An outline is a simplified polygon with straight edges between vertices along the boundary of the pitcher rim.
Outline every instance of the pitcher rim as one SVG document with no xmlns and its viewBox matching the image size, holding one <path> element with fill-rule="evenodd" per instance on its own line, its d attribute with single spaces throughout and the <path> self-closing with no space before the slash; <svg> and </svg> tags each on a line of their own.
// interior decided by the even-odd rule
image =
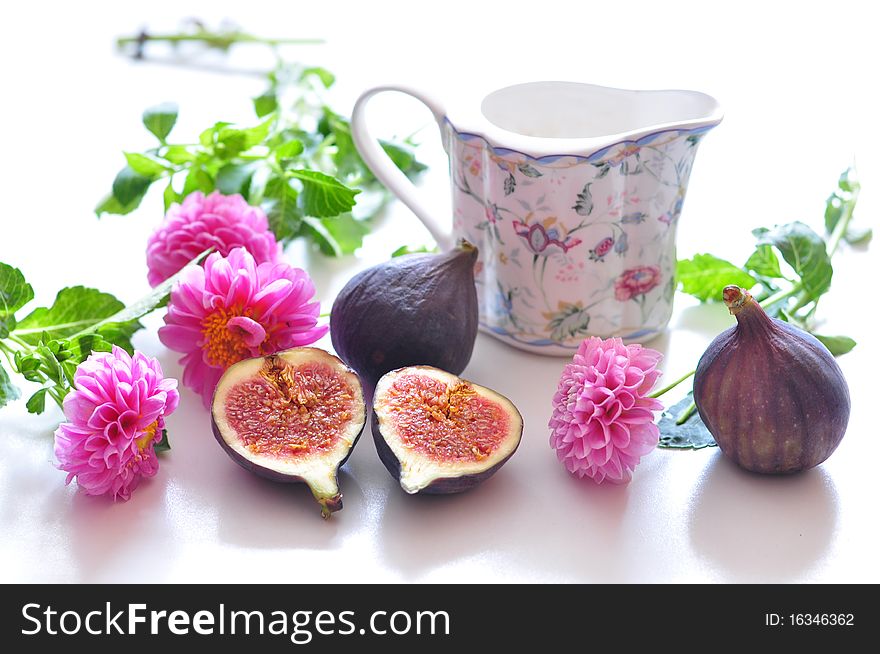
<svg viewBox="0 0 880 654">
<path fill-rule="evenodd" d="M 447 116 L 443 118 L 444 122 L 461 141 L 481 140 L 493 154 L 501 157 L 512 154 L 518 155 L 533 163 L 544 164 L 554 163 L 564 159 L 570 159 L 580 162 L 592 163 L 600 160 L 610 151 L 621 146 L 632 145 L 639 147 L 656 143 L 657 139 L 665 134 L 674 134 L 673 138 L 677 138 L 683 135 L 699 135 L 709 131 L 721 122 L 721 118 L 708 123 L 702 120 L 700 125 L 691 128 L 679 127 L 672 127 L 649 132 L 636 138 L 626 138 L 598 148 L 587 153 L 574 152 L 536 155 L 513 148 L 494 145 L 490 139 L 483 134 L 477 132 L 459 131 Z M 556 141 L 582 141 L 587 139 L 542 139 Z M 612 138 L 619 138 L 618 134 Z"/>
<path fill-rule="evenodd" d="M 705 133 L 720 123 L 724 118 L 722 108 L 715 98 L 703 92 L 685 89 L 626 89 L 569 80 L 531 80 L 503 86 L 485 95 L 483 100 L 500 91 L 533 84 L 551 84 L 576 85 L 602 91 L 613 91 L 646 99 L 652 95 L 675 95 L 697 97 L 706 103 L 706 109 L 696 116 L 690 118 L 654 123 L 626 130 L 591 136 L 571 137 L 549 137 L 528 135 L 507 129 L 490 120 L 481 110 L 459 106 L 459 110 L 441 111 L 442 120 L 460 140 L 480 139 L 497 155 L 516 154 L 536 163 L 548 163 L 564 158 L 572 158 L 579 161 L 596 161 L 611 149 L 627 145 L 648 145 L 664 135 L 680 136 Z"/>
</svg>

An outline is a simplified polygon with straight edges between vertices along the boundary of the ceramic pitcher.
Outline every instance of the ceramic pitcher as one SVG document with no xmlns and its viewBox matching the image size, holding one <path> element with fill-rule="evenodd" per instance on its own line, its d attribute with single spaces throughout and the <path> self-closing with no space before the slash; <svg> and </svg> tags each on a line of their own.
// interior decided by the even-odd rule
<svg viewBox="0 0 880 654">
<path fill-rule="evenodd" d="M 586 336 L 619 336 L 628 341 L 645 342 L 662 331 L 670 319 L 675 285 L 675 236 L 697 147 L 703 135 L 722 120 L 720 105 L 709 95 L 685 90 L 632 91 L 571 82 L 533 82 L 502 88 L 486 95 L 479 104 L 447 109 L 429 94 L 404 86 L 379 86 L 363 93 L 353 109 L 352 128 L 355 145 L 372 172 L 418 216 L 442 249 L 449 248 L 461 237 L 476 245 L 480 253 L 476 268 L 481 329 L 519 348 L 546 354 L 569 354 Z M 397 169 L 368 130 L 365 109 L 371 97 L 389 90 L 416 97 L 430 108 L 439 126 L 444 147 L 449 156 L 453 217 L 440 217 L 422 201 L 417 188 Z"/>
</svg>

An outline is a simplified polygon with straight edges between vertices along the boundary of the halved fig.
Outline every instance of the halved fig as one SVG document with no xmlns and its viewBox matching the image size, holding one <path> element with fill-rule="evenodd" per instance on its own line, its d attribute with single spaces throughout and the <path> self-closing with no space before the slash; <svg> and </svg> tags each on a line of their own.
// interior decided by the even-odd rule
<svg viewBox="0 0 880 654">
<path fill-rule="evenodd" d="M 494 474 L 513 454 L 520 443 L 523 427 L 522 417 L 514 405 L 505 397 L 489 389 L 462 379 L 448 372 L 429 366 L 414 366 L 397 369 L 386 374 L 378 381 L 374 396 L 372 431 L 381 460 L 407 493 L 447 494 L 461 492 L 474 487 Z"/>
<path fill-rule="evenodd" d="M 240 361 L 228 368 L 217 385 L 212 402 L 212 427 L 216 438 L 233 460 L 246 469 L 275 482 L 306 482 L 319 504 L 324 518 L 342 508 L 342 496 L 338 489 L 337 470 L 347 459 L 365 426 L 366 414 L 362 388 L 358 376 L 338 358 L 318 348 L 300 347 L 267 356 Z"/>
</svg>

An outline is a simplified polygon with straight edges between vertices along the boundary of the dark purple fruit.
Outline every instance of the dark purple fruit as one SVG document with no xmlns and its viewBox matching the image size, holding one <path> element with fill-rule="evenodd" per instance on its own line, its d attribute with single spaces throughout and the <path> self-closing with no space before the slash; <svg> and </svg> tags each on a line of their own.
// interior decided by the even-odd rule
<svg viewBox="0 0 880 654">
<path fill-rule="evenodd" d="M 724 300 L 737 321 L 737 325 L 721 333 L 710 345 L 699 361 L 694 380 L 694 400 L 702 419 L 724 453 L 743 468 L 756 472 L 774 474 L 793 473 L 817 466 L 830 456 L 844 436 L 850 413 L 850 398 L 847 384 L 840 368 L 826 347 L 814 337 L 790 324 L 768 316 L 748 292 L 736 286 L 724 288 Z"/>
<path fill-rule="evenodd" d="M 447 494 L 461 492 L 474 487 L 494 474 L 513 454 L 520 443 L 523 427 L 522 417 L 514 405 L 506 398 L 491 390 L 461 379 L 451 373 L 428 366 L 415 366 L 398 369 L 384 375 L 377 384 L 373 406 L 373 435 L 381 460 L 407 493 Z"/>
<path fill-rule="evenodd" d="M 273 355 L 241 361 L 228 368 L 217 385 L 212 402 L 212 427 L 217 440 L 234 461 L 246 469 L 276 482 L 306 482 L 319 503 L 324 517 L 342 508 L 342 496 L 338 489 L 337 470 L 345 462 L 365 426 L 366 414 L 362 388 L 358 377 L 336 357 L 318 348 L 300 347 Z"/>
<path fill-rule="evenodd" d="M 414 254 L 397 257 L 361 272 L 351 279 L 337 296 L 331 311 L 330 330 L 334 349 L 344 361 L 358 372 L 365 385 L 371 390 L 382 375 L 391 370 L 410 365 L 430 365 L 456 373 L 462 372 L 470 360 L 478 328 L 478 306 L 473 272 L 478 250 L 465 242 L 446 254 Z"/>
</svg>

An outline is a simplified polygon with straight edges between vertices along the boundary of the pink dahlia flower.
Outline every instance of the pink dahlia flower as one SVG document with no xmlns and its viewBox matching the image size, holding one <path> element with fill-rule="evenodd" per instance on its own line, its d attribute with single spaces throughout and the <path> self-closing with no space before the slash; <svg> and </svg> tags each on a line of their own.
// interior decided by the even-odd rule
<svg viewBox="0 0 880 654">
<path fill-rule="evenodd" d="M 179 361 L 184 367 L 183 384 L 202 395 L 205 406 L 209 406 L 216 385 L 226 368 L 243 359 L 270 354 L 293 347 L 312 344 L 328 331 L 327 325 L 317 325 L 320 303 L 311 301 L 315 293 L 314 285 L 306 272 L 283 263 L 258 263 L 245 248 L 234 248 L 226 258 L 217 252 L 207 258 L 203 267 L 191 267 L 172 288 L 164 325 L 159 331 L 160 340 L 171 349 L 186 354 Z"/>
<path fill-rule="evenodd" d="M 66 484 L 76 478 L 78 486 L 90 495 L 109 495 L 116 499 L 127 500 L 142 478 L 154 476 L 159 468 L 154 447 L 162 438 L 165 425 L 164 418 L 175 410 L 179 401 L 177 380 L 164 377 L 158 360 L 138 352 L 131 356 L 115 345 L 111 352 L 94 353 L 78 366 L 74 379 L 75 389 L 64 398 L 63 409 L 68 422 L 62 423 L 55 433 L 55 452 L 59 468 L 68 472 Z"/>
<path fill-rule="evenodd" d="M 269 226 L 267 216 L 260 208 L 249 205 L 240 194 L 225 196 L 216 191 L 207 196 L 200 192 L 193 192 L 185 198 L 182 204 L 173 204 L 169 209 L 162 224 L 150 236 L 147 247 L 148 281 L 154 287 L 173 275 L 198 255 L 211 247 L 225 257 L 234 247 L 245 247 L 258 263 L 278 261 L 281 248 Z"/>
<path fill-rule="evenodd" d="M 605 339 L 591 337 L 582 342 L 571 363 L 566 364 L 553 400 L 553 412 L 549 424 L 551 431 L 550 443 L 569 472 L 580 477 L 588 477 L 599 483 L 607 480 L 614 483 L 627 483 L 631 478 L 631 473 L 642 457 L 657 446 L 659 434 L 652 412 L 664 408 L 659 401 L 647 396 L 661 374 L 656 368 L 663 356 L 657 351 L 637 345 L 624 345 L 620 338 Z"/>
</svg>

